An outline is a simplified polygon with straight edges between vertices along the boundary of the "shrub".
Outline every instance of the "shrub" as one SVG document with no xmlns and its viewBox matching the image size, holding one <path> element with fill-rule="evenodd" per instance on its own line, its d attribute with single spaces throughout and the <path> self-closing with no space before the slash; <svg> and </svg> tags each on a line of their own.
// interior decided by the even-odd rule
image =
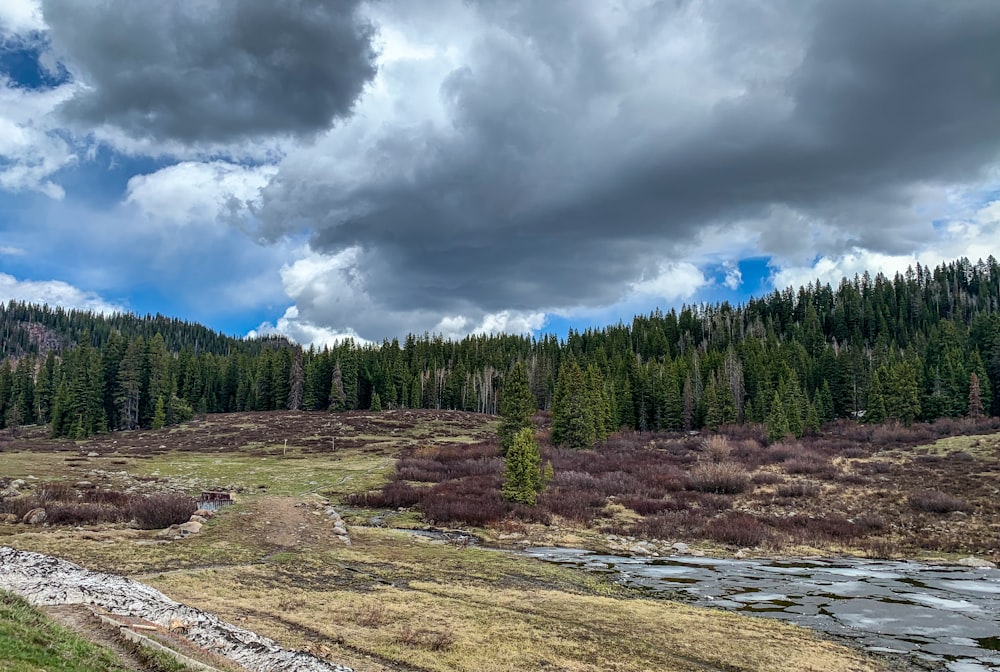
<svg viewBox="0 0 1000 672">
<path fill-rule="evenodd" d="M 785 480 L 781 475 L 774 472 L 761 471 L 753 474 L 751 478 L 751 482 L 756 485 L 771 485 L 783 482 Z"/>
<path fill-rule="evenodd" d="M 970 508 L 967 502 L 959 498 L 937 490 L 929 489 L 923 489 L 912 492 L 908 499 L 908 503 L 914 510 L 931 513 L 943 514 L 958 511 L 968 511 Z"/>
<path fill-rule="evenodd" d="M 78 499 L 78 493 L 72 486 L 67 483 L 61 482 L 54 482 L 50 483 L 46 483 L 40 488 L 38 497 L 42 502 L 65 501 L 73 501 Z"/>
<path fill-rule="evenodd" d="M 822 478 L 834 478 L 838 472 L 837 468 L 826 458 L 820 455 L 813 453 L 807 453 L 786 461 L 783 466 L 785 470 L 788 474 L 801 475 L 810 475 Z"/>
<path fill-rule="evenodd" d="M 632 496 L 626 496 L 619 499 L 622 504 L 632 510 L 641 515 L 647 515 L 659 513 L 672 507 L 672 503 L 662 499 L 650 499 Z"/>
<path fill-rule="evenodd" d="M 131 495 L 120 491 L 97 489 L 82 492 L 82 501 L 86 503 L 95 504 L 103 504 L 112 506 L 123 509 L 127 508 L 132 497 Z"/>
<path fill-rule="evenodd" d="M 719 542 L 744 547 L 750 547 L 759 546 L 769 539 L 770 533 L 767 527 L 753 516 L 745 513 L 730 513 L 722 517 L 711 521 L 705 528 L 706 536 Z"/>
<path fill-rule="evenodd" d="M 50 503 L 45 506 L 46 516 L 46 522 L 53 524 L 60 524 L 77 525 L 124 522 L 126 514 L 125 510 L 109 505 L 78 502 L 80 503 Z"/>
<path fill-rule="evenodd" d="M 408 508 L 417 504 L 421 501 L 423 494 L 421 490 L 401 481 L 391 481 L 378 491 L 363 493 L 353 493 L 344 498 L 346 502 L 351 505 L 369 508 Z"/>
<path fill-rule="evenodd" d="M 723 436 L 713 435 L 704 441 L 705 456 L 713 463 L 721 463 L 729 459 L 731 451 L 731 447 L 727 438 Z"/>
<path fill-rule="evenodd" d="M 13 514 L 21 518 L 28 512 L 44 505 L 36 496 L 18 496 L 20 497 L 7 498 L 0 501 L 0 513 Z"/>
<path fill-rule="evenodd" d="M 692 469 L 689 476 L 689 487 L 695 491 L 723 494 L 736 494 L 741 493 L 748 489 L 750 480 L 747 471 L 741 466 L 730 461 L 717 464 L 699 464 Z"/>
<path fill-rule="evenodd" d="M 197 509 L 197 503 L 190 497 L 174 493 L 165 493 L 133 497 L 129 505 L 128 517 L 134 520 L 138 529 L 160 529 L 186 522 Z"/>
<path fill-rule="evenodd" d="M 430 488 L 420 501 L 420 507 L 426 518 L 438 523 L 444 522 L 465 523 L 472 525 L 483 525 L 500 520 L 506 514 L 506 507 L 500 495 L 498 479 L 494 477 L 475 476 L 441 483 Z"/>
</svg>

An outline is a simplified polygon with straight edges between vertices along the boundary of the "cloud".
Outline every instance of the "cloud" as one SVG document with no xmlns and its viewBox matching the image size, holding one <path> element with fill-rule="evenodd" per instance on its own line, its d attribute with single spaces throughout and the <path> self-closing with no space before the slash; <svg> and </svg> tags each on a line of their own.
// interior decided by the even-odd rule
<svg viewBox="0 0 1000 672">
<path fill-rule="evenodd" d="M 74 149 L 52 124 L 51 112 L 70 95 L 70 86 L 64 86 L 53 89 L 34 91 L 16 87 L 5 77 L 0 76 L 0 188 L 11 192 L 37 191 L 57 200 L 63 198 L 65 190 L 51 179 L 54 174 L 78 160 Z"/>
<path fill-rule="evenodd" d="M 44 30 L 45 25 L 38 0 L 5 0 L 0 5 L 0 35 L 21 34 Z"/>
<path fill-rule="evenodd" d="M 125 311 L 121 305 L 106 301 L 95 293 L 84 291 L 65 282 L 56 280 L 42 281 L 20 280 L 6 273 L 0 273 L 0 300 L 6 302 L 11 300 L 74 309 L 90 311 L 107 314 Z"/>
<path fill-rule="evenodd" d="M 364 334 L 399 333 L 396 316 L 430 314 L 481 319 L 474 315 L 598 309 L 628 301 L 631 292 L 668 300 L 689 296 L 706 282 L 697 260 L 713 256 L 706 240 L 739 239 L 745 253 L 779 257 L 790 266 L 859 249 L 889 256 L 903 254 L 926 240 L 931 219 L 920 209 L 926 192 L 979 179 L 1000 159 L 1000 85 L 991 64 L 1000 58 L 1000 7 L 991 2 L 870 4 L 859 0 L 731 4 L 718 0 L 679 3 L 626 2 L 616 11 L 604 2 L 452 3 L 433 12 L 438 28 L 460 36 L 445 43 L 419 8 L 380 5 L 378 19 L 389 55 L 354 117 L 305 146 L 291 149 L 266 189 L 253 221 L 258 235 L 275 240 L 293 231 L 310 233 L 313 253 L 338 260 L 349 250 L 363 279 L 365 301 L 341 318 Z M 395 35 L 422 36 L 423 43 L 390 49 Z M 320 292 L 313 292 L 311 305 L 325 302 Z M 321 319 L 301 304 L 302 314 Z"/>
<path fill-rule="evenodd" d="M 169 222 L 178 226 L 202 225 L 216 221 L 220 217 L 231 218 L 248 209 L 258 200 L 260 191 L 277 170 L 271 166 L 248 167 L 221 161 L 204 163 L 183 162 L 166 167 L 154 173 L 132 177 L 128 182 L 125 203 L 135 205 L 149 220 Z"/>
<path fill-rule="evenodd" d="M 312 0 L 203 0 L 199 2 L 137 3 L 126 0 L 104 0 L 82 3 L 71 0 L 44 0 L 42 4 L 53 48 L 82 86 L 62 111 L 80 130 L 106 129 L 105 137 L 114 137 L 117 130 L 134 140 L 168 143 L 222 145 L 264 137 L 309 135 L 329 127 L 334 120 L 348 117 L 359 95 L 374 74 L 373 28 L 359 15 L 359 0 L 316 2 Z"/>
<path fill-rule="evenodd" d="M 27 254 L 23 248 L 16 247 L 14 246 L 0 245 L 0 255 L 9 256 L 23 256 Z"/>
<path fill-rule="evenodd" d="M 725 276 L 722 284 L 729 289 L 735 291 L 739 289 L 743 282 L 742 273 L 738 265 L 732 262 L 726 262 L 723 265 Z"/>
<path fill-rule="evenodd" d="M 797 287 L 819 280 L 823 283 L 836 287 L 843 278 L 852 278 L 857 275 L 882 273 L 890 277 L 899 272 L 904 272 L 918 264 L 931 268 L 963 257 L 975 262 L 996 254 L 1000 247 L 1000 200 L 994 200 L 984 205 L 964 219 L 954 220 L 944 223 L 930 241 L 905 254 L 887 254 L 858 247 L 839 255 L 824 255 L 811 264 L 780 267 L 775 268 L 772 281 L 776 288 Z"/>
</svg>

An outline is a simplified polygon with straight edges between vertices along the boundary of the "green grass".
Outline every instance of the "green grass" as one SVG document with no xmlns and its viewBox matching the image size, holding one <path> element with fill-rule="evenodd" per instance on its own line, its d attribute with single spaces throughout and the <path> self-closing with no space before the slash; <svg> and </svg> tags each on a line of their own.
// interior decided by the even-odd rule
<svg viewBox="0 0 1000 672">
<path fill-rule="evenodd" d="M 55 623 L 22 599 L 4 591 L 0 591 L 0 672 L 124 672 L 128 670 L 111 651 L 91 643 Z"/>
</svg>

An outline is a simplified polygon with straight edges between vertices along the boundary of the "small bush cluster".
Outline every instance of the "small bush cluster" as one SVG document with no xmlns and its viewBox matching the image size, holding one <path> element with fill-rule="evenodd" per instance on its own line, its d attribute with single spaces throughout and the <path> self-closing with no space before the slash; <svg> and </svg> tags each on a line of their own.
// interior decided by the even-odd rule
<svg viewBox="0 0 1000 672">
<path fill-rule="evenodd" d="M 776 489 L 777 496 L 784 498 L 795 498 L 814 497 L 819 494 L 820 490 L 819 485 L 805 481 L 797 481 L 780 485 Z"/>
<path fill-rule="evenodd" d="M 740 465 L 732 462 L 700 464 L 691 469 L 689 480 L 689 488 L 702 492 L 721 494 L 738 494 L 748 490 L 750 479 L 748 472 Z"/>
<path fill-rule="evenodd" d="M 34 508 L 45 508 L 47 523 L 58 525 L 88 525 L 108 523 L 126 523 L 132 521 L 141 529 L 160 529 L 174 524 L 186 522 L 197 508 L 196 502 L 190 497 L 172 493 L 145 495 L 133 495 L 118 491 L 98 489 L 80 492 L 65 483 L 47 483 L 39 488 L 37 495 L 11 498 L 0 501 L 0 513 L 11 513 L 21 518 Z"/>
<path fill-rule="evenodd" d="M 929 489 L 923 489 L 912 492 L 908 499 L 909 506 L 917 511 L 939 514 L 944 514 L 959 511 L 968 511 L 970 508 L 967 502 L 959 498 L 937 490 Z"/>
<path fill-rule="evenodd" d="M 745 513 L 730 513 L 722 517 L 713 520 L 705 527 L 705 532 L 708 537 L 722 543 L 743 547 L 755 547 L 764 544 L 771 537 L 769 528 L 753 516 Z"/>
</svg>

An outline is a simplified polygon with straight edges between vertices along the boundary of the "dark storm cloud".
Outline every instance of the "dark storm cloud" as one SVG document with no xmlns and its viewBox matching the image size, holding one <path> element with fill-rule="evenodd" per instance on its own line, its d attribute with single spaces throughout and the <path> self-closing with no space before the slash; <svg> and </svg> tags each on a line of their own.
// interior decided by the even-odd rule
<svg viewBox="0 0 1000 672">
<path fill-rule="evenodd" d="M 309 134 L 327 128 L 333 119 L 348 116 L 367 82 L 375 75 L 372 27 L 357 16 L 358 0 L 186 0 L 182 2 L 136 2 L 132 0 L 43 0 L 44 18 L 50 27 L 52 43 L 77 77 L 89 87 L 65 104 L 64 112 L 70 119 L 85 126 L 112 125 L 136 139 L 219 144 L 273 135 Z"/>
<path fill-rule="evenodd" d="M 381 167 L 348 186 L 309 174 L 307 161 L 285 165 L 268 190 L 261 213 L 265 235 L 277 236 L 292 222 L 306 222 L 314 232 L 313 248 L 333 252 L 355 244 L 364 247 L 369 292 L 381 306 L 447 310 L 466 302 L 488 310 L 609 304 L 666 255 L 682 253 L 707 227 L 766 217 L 776 206 L 790 208 L 838 227 L 841 246 L 862 245 L 881 252 L 912 251 L 920 238 L 911 215 L 911 190 L 923 183 L 948 183 L 974 179 L 1000 158 L 1000 4 L 992 0 L 901 0 L 895 1 L 829 0 L 811 3 L 662 3 L 633 14 L 612 30 L 577 3 L 481 3 L 487 26 L 464 67 L 455 70 L 440 86 L 453 122 L 450 128 L 406 127 L 387 134 L 371 154 Z M 664 36 L 692 26 L 706 26 L 706 45 L 657 53 Z M 773 254 L 801 245 L 808 231 L 773 241 Z M 714 98 L 712 104 L 691 103 L 700 85 Z M 705 69 L 706 80 L 690 81 L 688 68 Z M 701 22 L 683 23 L 692 11 Z"/>
</svg>

